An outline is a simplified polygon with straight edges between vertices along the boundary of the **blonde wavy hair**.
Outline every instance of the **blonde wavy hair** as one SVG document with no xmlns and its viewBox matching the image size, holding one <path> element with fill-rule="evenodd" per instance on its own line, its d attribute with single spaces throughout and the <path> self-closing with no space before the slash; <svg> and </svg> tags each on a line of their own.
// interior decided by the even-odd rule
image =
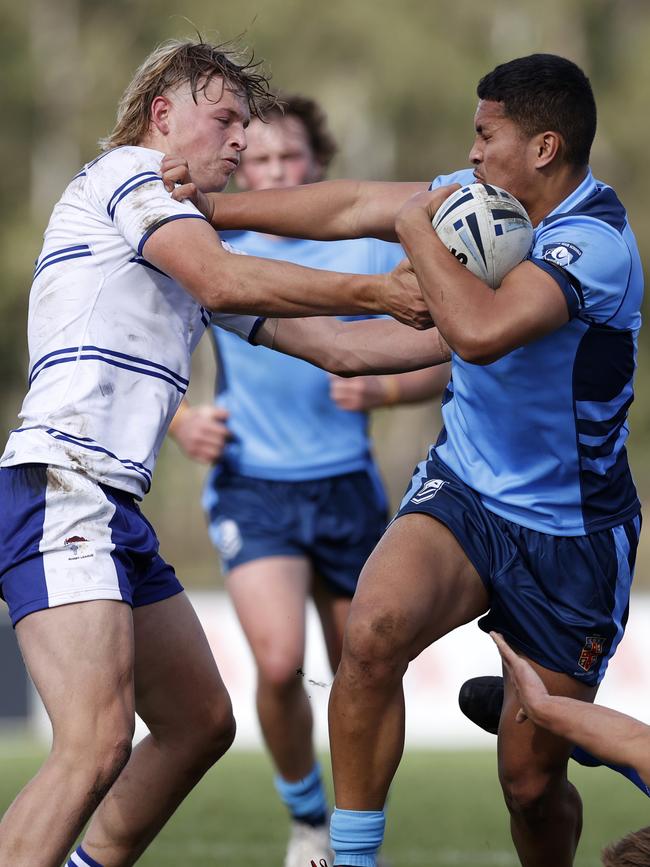
<svg viewBox="0 0 650 867">
<path fill-rule="evenodd" d="M 122 145 L 137 145 L 149 130 L 151 105 L 155 97 L 188 81 L 195 103 L 199 92 L 204 91 L 213 76 L 221 77 L 227 87 L 241 93 L 247 101 L 251 115 L 262 118 L 265 110 L 277 103 L 269 90 L 269 76 L 264 73 L 251 54 L 246 60 L 230 43 L 216 45 L 199 40 L 168 40 L 153 50 L 138 69 L 120 99 L 115 126 L 109 136 L 99 142 L 101 149 L 105 151 Z"/>
</svg>

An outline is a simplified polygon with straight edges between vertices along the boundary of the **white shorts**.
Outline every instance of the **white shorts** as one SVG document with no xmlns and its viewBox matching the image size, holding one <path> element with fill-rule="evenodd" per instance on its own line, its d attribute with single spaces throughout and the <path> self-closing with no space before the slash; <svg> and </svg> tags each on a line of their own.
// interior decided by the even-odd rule
<svg viewBox="0 0 650 867">
<path fill-rule="evenodd" d="M 61 605 L 99 599 L 122 600 L 134 607 L 162 600 L 183 590 L 173 570 L 158 554 L 158 542 L 155 532 L 140 510 L 132 495 L 97 483 L 79 471 L 40 464 L 27 464 L 14 467 L 0 468 L 0 593 L 7 603 L 13 624 L 31 612 Z"/>
</svg>

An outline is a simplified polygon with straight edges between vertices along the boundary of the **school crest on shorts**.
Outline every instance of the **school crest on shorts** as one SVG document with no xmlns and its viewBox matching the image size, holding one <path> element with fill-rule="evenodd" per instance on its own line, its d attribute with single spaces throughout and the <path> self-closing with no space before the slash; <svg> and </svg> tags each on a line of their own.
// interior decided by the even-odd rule
<svg viewBox="0 0 650 867">
<path fill-rule="evenodd" d="M 64 539 L 64 547 L 69 555 L 67 559 L 70 561 L 85 559 L 94 557 L 94 546 L 84 537 L 75 535 Z"/>
<path fill-rule="evenodd" d="M 436 479 L 431 479 L 424 483 L 415 495 L 411 498 L 411 502 L 417 505 L 434 498 L 446 482 L 444 480 Z"/>
<path fill-rule="evenodd" d="M 578 660 L 578 664 L 585 672 L 589 672 L 602 654 L 604 650 L 605 639 L 599 636 L 587 636 Z"/>
<path fill-rule="evenodd" d="M 217 524 L 216 531 L 216 543 L 220 553 L 225 560 L 233 559 L 240 551 L 243 543 L 238 524 L 233 519 L 224 519 Z"/>
</svg>

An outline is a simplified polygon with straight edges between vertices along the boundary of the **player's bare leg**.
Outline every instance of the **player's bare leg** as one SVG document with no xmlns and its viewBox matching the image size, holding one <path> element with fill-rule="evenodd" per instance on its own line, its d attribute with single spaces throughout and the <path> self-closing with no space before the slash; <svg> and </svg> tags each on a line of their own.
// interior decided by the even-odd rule
<svg viewBox="0 0 650 867">
<path fill-rule="evenodd" d="M 526 867 L 568 867 L 572 865 L 582 826 L 582 804 L 577 791 L 567 779 L 567 764 L 573 745 L 533 725 L 530 721 L 520 724 L 514 720 L 520 705 L 506 675 L 504 703 L 498 735 L 499 774 L 506 802 L 510 812 L 512 837 L 522 864 Z M 568 676 L 550 671 L 529 660 L 551 693 L 592 702 L 597 689 L 582 684 Z"/>
<path fill-rule="evenodd" d="M 305 558 L 277 556 L 257 559 L 237 567 L 228 575 L 227 588 L 254 656 L 257 669 L 257 710 L 264 738 L 278 772 L 286 780 L 299 781 L 314 768 L 315 758 L 312 740 L 313 721 L 311 707 L 303 685 L 302 670 L 305 642 L 305 606 L 311 579 L 311 566 Z"/>
<path fill-rule="evenodd" d="M 364 567 L 351 608 L 345 635 L 342 660 L 334 682 L 329 709 L 331 747 L 337 808 L 348 810 L 379 811 L 383 809 L 389 787 L 402 755 L 404 739 L 404 704 L 402 679 L 410 661 L 435 640 L 456 627 L 473 619 L 488 608 L 488 595 L 481 580 L 449 530 L 428 515 L 405 515 L 391 525 Z"/>
<path fill-rule="evenodd" d="M 83 850 L 105 867 L 125 867 L 134 863 L 184 798 L 232 742 L 235 730 L 230 701 L 199 620 L 185 594 L 181 593 L 165 600 L 134 609 L 136 708 L 151 732 L 139 743 L 122 773 L 94 815 L 83 841 Z"/>
<path fill-rule="evenodd" d="M 6 813 L 0 827 L 0 864 L 16 867 L 59 867 L 86 821 L 124 766 L 130 754 L 134 722 L 133 667 L 133 634 L 131 608 L 122 602 L 97 600 L 63 606 L 30 614 L 18 623 L 16 632 L 27 667 L 44 703 L 53 727 L 52 752 L 37 775 L 18 796 Z"/>
<path fill-rule="evenodd" d="M 351 604 L 351 597 L 335 595 L 328 590 L 323 579 L 319 576 L 315 576 L 312 588 L 312 596 L 318 612 L 331 668 L 334 674 L 338 668 L 342 654 L 343 638 Z"/>
<path fill-rule="evenodd" d="M 288 867 L 303 867 L 311 856 L 330 864 L 329 831 L 327 824 L 327 801 L 313 745 L 313 720 L 310 702 L 304 687 L 303 666 L 305 643 L 305 605 L 312 581 L 311 563 L 303 557 L 276 556 L 261 558 L 233 569 L 228 579 L 228 588 L 255 658 L 258 672 L 257 707 L 264 737 L 277 771 L 275 782 L 278 793 L 288 810 L 292 820 L 284 864 Z M 336 638 L 332 612 L 328 611 L 324 613 L 326 626 L 326 639 L 338 663 L 341 635 Z"/>
</svg>

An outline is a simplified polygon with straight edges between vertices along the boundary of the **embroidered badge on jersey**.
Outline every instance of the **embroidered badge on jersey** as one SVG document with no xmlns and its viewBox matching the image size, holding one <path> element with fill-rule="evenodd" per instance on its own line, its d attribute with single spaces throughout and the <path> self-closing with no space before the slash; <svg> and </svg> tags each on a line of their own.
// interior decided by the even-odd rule
<svg viewBox="0 0 650 867">
<path fill-rule="evenodd" d="M 561 267 L 565 267 L 572 264 L 582 256 L 582 250 L 574 244 L 570 243 L 563 243 L 559 244 L 549 244 L 544 246 L 542 256 L 543 259 Z"/>
<path fill-rule="evenodd" d="M 418 504 L 433 499 L 446 483 L 444 480 L 438 479 L 432 479 L 427 481 L 411 499 L 413 503 Z"/>
</svg>

